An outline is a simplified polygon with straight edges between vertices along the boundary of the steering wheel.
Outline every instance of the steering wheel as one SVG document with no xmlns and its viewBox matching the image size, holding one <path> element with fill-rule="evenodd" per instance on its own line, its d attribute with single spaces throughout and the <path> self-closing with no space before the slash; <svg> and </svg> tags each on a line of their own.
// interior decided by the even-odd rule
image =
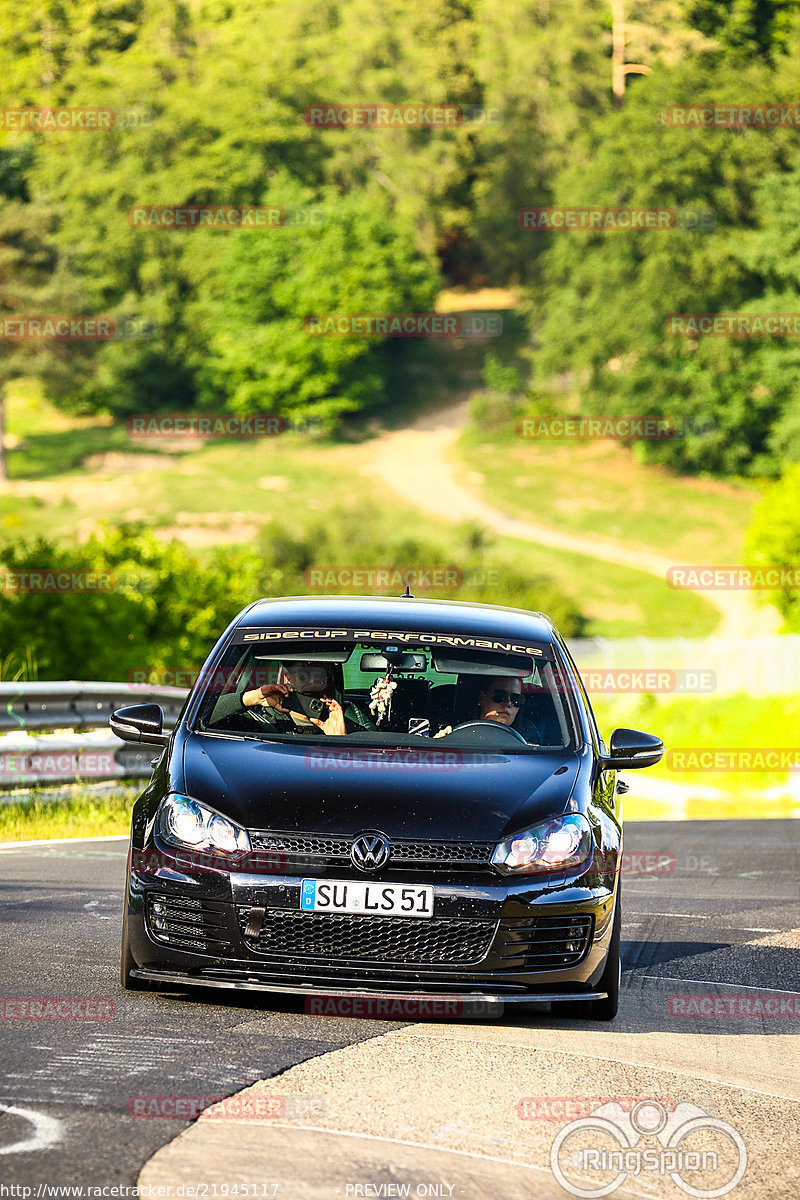
<svg viewBox="0 0 800 1200">
<path fill-rule="evenodd" d="M 528 743 L 524 736 L 517 730 L 512 727 L 499 722 L 481 719 L 476 719 L 455 726 L 452 731 L 454 733 L 461 730 L 469 730 L 483 727 L 487 727 L 495 731 L 501 730 L 511 735 L 517 740 L 528 746 Z"/>
</svg>

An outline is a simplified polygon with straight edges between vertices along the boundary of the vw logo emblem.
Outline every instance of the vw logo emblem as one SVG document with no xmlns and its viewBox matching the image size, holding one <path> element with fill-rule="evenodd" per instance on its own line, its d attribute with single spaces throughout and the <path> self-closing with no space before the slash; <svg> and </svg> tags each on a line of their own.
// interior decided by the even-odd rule
<svg viewBox="0 0 800 1200">
<path fill-rule="evenodd" d="M 363 833 L 354 840 L 351 846 L 350 857 L 355 867 L 362 871 L 375 871 L 385 866 L 389 859 L 390 849 L 388 841 L 381 833 Z"/>
</svg>

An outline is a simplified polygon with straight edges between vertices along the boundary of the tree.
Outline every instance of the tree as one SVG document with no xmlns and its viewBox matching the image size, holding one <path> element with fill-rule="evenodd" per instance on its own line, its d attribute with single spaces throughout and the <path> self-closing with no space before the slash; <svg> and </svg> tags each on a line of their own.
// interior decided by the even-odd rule
<svg viewBox="0 0 800 1200">
<path fill-rule="evenodd" d="M 23 148 L 20 152 L 0 148 L 0 320 L 4 322 L 0 340 L 0 479 L 6 479 L 5 440 L 5 402 L 8 383 L 21 375 L 34 374 L 44 382 L 52 399 L 69 395 L 93 354 L 90 346 L 50 340 L 30 340 L 23 328 L 10 326 L 9 320 L 37 316 L 63 316 L 80 311 L 80 291 L 78 283 L 53 239 L 56 215 L 42 203 L 28 202 L 24 168 L 30 157 Z"/>
<path fill-rule="evenodd" d="M 605 120 L 592 164 L 563 172 L 556 189 L 557 200 L 566 205 L 624 205 L 674 208 L 691 224 L 691 214 L 711 212 L 717 224 L 711 233 L 701 225 L 665 231 L 609 232 L 593 231 L 530 235 L 547 239 L 545 313 L 536 330 L 538 384 L 543 387 L 555 375 L 572 372 L 577 403 L 583 412 L 665 416 L 691 431 L 684 438 L 640 445 L 643 455 L 684 470 L 723 473 L 775 473 L 779 468 L 775 430 L 797 389 L 796 355 L 791 343 L 715 337 L 695 339 L 671 336 L 666 327 L 669 314 L 744 311 L 795 311 L 797 302 L 789 271 L 780 278 L 778 264 L 796 245 L 789 219 L 780 215 L 784 177 L 787 194 L 792 188 L 794 131 L 690 130 L 659 124 L 659 116 L 670 104 L 737 103 L 742 95 L 771 95 L 789 102 L 794 92 L 794 65 L 788 56 L 776 68 L 724 58 L 711 72 L 708 57 L 656 72 L 630 92 L 623 111 Z"/>
<path fill-rule="evenodd" d="M 313 314 L 426 312 L 431 310 L 439 282 L 435 266 L 414 248 L 412 234 L 393 221 L 386 201 L 377 196 L 329 196 L 324 203 L 311 203 L 308 191 L 280 177 L 263 200 L 265 204 L 280 202 L 303 222 L 264 232 L 241 232 L 232 235 L 198 231 L 189 249 L 198 277 L 210 268 L 210 276 L 194 311 L 194 322 L 202 334 L 204 353 L 198 364 L 201 406 L 245 413 L 268 412 L 301 419 L 313 417 L 333 425 L 340 415 L 383 401 L 393 350 L 374 337 L 310 335 L 305 319 Z"/>
<path fill-rule="evenodd" d="M 800 561 L 800 464 L 796 464 L 787 470 L 783 477 L 767 490 L 757 510 L 748 534 L 745 559 L 749 567 L 756 570 L 773 567 L 790 568 L 795 572 Z M 777 608 L 784 618 L 786 632 L 800 633 L 800 590 L 796 579 L 785 586 L 764 593 L 765 598 Z"/>
</svg>

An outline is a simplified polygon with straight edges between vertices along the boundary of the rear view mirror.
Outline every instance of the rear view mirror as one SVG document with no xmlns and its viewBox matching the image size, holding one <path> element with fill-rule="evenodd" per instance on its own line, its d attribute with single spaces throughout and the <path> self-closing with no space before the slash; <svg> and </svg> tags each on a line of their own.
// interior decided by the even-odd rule
<svg viewBox="0 0 800 1200">
<path fill-rule="evenodd" d="M 361 656 L 360 669 L 364 672 L 384 672 L 390 670 L 404 672 L 420 672 L 426 669 L 427 662 L 425 654 L 406 652 L 400 654 L 388 656 L 380 653 L 366 653 Z"/>
<path fill-rule="evenodd" d="M 659 738 L 644 732 L 623 728 L 614 731 L 610 740 L 610 754 L 603 759 L 603 766 L 608 769 L 622 770 L 646 768 L 657 764 L 662 758 L 664 751 L 663 742 Z"/>
</svg>

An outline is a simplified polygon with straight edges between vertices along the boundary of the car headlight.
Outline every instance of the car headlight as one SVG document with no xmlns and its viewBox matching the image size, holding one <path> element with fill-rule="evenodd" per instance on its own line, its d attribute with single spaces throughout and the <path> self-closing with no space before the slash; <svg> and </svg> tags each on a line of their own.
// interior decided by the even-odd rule
<svg viewBox="0 0 800 1200">
<path fill-rule="evenodd" d="M 592 848 L 591 828 L 586 818 L 580 814 L 569 814 L 542 823 L 514 835 L 497 846 L 492 857 L 492 864 L 504 873 L 549 873 L 580 865 L 588 859 Z"/>
<path fill-rule="evenodd" d="M 250 844 L 247 832 L 238 825 L 200 802 L 180 793 L 171 793 L 162 802 L 158 815 L 158 833 L 170 845 L 186 848 L 227 852 L 249 851 Z"/>
</svg>

